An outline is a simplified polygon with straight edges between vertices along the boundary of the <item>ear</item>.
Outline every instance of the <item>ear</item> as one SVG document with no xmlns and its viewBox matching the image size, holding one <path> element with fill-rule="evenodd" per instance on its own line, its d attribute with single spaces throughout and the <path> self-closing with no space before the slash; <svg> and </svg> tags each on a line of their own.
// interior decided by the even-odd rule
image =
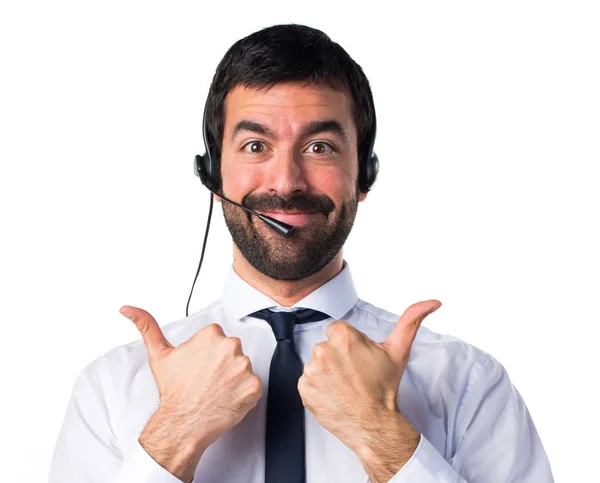
<svg viewBox="0 0 600 483">
<path fill-rule="evenodd" d="M 216 195 L 214 195 L 214 199 L 218 202 L 220 203 L 222 202 L 222 198 L 220 196 Z"/>
<path fill-rule="evenodd" d="M 359 192 L 359 196 L 358 198 L 359 202 L 361 202 L 365 200 L 368 194 L 368 193 Z"/>
</svg>

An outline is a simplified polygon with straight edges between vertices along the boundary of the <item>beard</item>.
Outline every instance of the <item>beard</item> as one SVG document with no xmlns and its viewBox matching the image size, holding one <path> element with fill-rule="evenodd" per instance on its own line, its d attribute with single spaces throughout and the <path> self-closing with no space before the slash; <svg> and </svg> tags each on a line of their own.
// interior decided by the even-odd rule
<svg viewBox="0 0 600 483">
<path fill-rule="evenodd" d="M 225 201 L 221 202 L 225 221 L 234 242 L 242 254 L 255 269 L 273 279 L 290 281 L 304 279 L 323 269 L 341 250 L 352 228 L 358 207 L 358 193 L 349 201 L 344 202 L 337 211 L 332 200 L 324 195 L 316 196 L 302 195 L 287 199 L 265 193 L 255 195 L 249 194 L 242 200 L 241 204 L 256 211 L 292 211 L 317 212 L 312 222 L 299 226 L 295 226 L 293 234 L 289 238 L 280 235 L 255 216 Z"/>
</svg>

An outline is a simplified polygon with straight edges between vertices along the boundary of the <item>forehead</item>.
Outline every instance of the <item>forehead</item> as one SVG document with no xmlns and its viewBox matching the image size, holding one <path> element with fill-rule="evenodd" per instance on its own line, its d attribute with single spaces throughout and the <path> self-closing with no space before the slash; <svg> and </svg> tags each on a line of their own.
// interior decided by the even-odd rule
<svg viewBox="0 0 600 483">
<path fill-rule="evenodd" d="M 346 93 L 326 87 L 305 86 L 298 82 L 287 82 L 276 84 L 267 90 L 238 85 L 227 95 L 225 103 L 225 137 L 239 120 L 246 119 L 256 121 L 269 125 L 275 130 L 287 131 L 291 133 L 299 129 L 306 123 L 318 120 L 329 119 L 334 119 L 344 126 L 349 134 L 354 135 L 354 126 L 351 99 Z"/>
</svg>

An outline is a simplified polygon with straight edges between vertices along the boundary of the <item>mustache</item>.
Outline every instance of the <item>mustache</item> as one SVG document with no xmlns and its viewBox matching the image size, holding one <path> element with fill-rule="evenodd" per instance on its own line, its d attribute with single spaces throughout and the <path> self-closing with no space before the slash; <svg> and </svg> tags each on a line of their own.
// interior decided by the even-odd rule
<svg viewBox="0 0 600 483">
<path fill-rule="evenodd" d="M 322 212 L 328 214 L 334 210 L 335 206 L 332 200 L 328 197 L 324 195 L 317 195 L 313 196 L 305 195 L 300 195 L 287 199 L 281 197 L 276 195 L 271 195 L 266 192 L 261 194 L 250 194 L 244 197 L 241 204 L 253 210 L 268 211 L 291 211 L 314 212 Z"/>
</svg>

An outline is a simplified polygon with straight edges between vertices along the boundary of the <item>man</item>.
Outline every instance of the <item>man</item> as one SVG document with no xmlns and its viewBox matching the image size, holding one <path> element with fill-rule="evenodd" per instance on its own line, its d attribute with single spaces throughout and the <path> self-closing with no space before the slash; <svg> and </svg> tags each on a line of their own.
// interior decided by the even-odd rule
<svg viewBox="0 0 600 483">
<path fill-rule="evenodd" d="M 548 460 L 526 406 L 501 365 L 489 355 L 453 337 L 434 333 L 420 325 L 423 319 L 442 305 L 436 299 L 413 304 L 399 317 L 358 298 L 342 250 L 355 219 L 358 203 L 365 200 L 376 171 L 372 150 L 375 131 L 375 115 L 369 83 L 358 65 L 322 32 L 303 26 L 282 24 L 259 31 L 235 43 L 217 67 L 206 108 L 209 156 L 219 164 L 213 179 L 233 243 L 233 263 L 220 299 L 194 315 L 160 328 L 152 316 L 141 309 L 125 305 L 120 311 L 134 322 L 144 339 L 112 350 L 88 365 L 77 379 L 56 448 L 50 475 L 50 483 L 125 482 L 153 483 L 202 482 L 394 482 L 545 483 L 553 481 Z M 287 238 L 225 198 L 295 227 Z"/>
</svg>

